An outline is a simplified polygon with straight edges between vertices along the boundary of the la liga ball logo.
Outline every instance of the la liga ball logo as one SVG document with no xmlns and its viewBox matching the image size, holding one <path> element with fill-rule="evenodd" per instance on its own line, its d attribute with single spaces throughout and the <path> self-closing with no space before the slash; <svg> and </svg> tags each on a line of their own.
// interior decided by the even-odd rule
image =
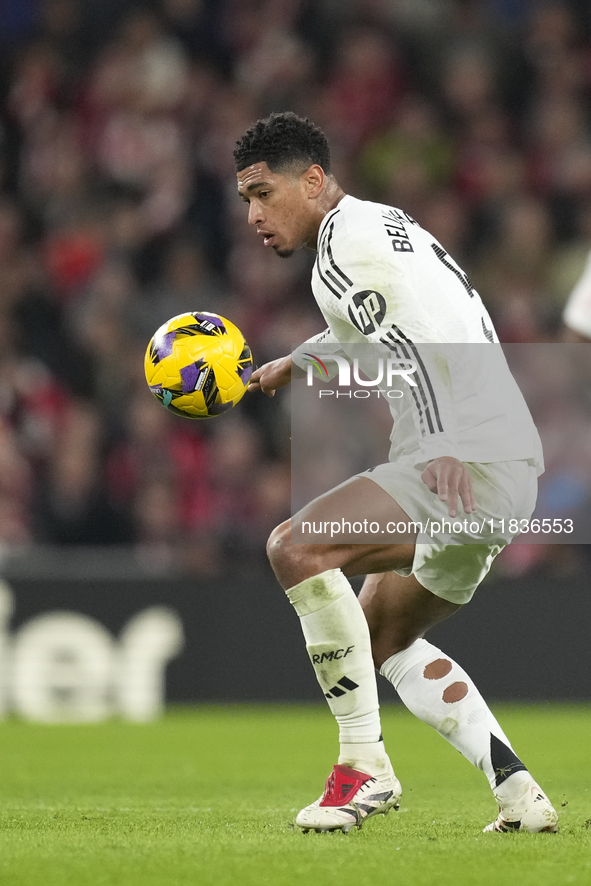
<svg viewBox="0 0 591 886">
<path fill-rule="evenodd" d="M 151 392 L 167 409 L 181 416 L 193 419 L 211 418 L 226 412 L 238 403 L 246 391 L 254 367 L 251 351 L 240 330 L 235 324 L 217 314 L 209 312 L 193 312 L 173 317 L 158 329 L 148 344 L 144 361 L 145 376 Z"/>
</svg>

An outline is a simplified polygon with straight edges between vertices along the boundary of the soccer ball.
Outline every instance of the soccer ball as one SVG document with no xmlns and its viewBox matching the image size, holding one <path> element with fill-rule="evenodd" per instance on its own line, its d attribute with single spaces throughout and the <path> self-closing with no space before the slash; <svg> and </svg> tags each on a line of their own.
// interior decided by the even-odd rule
<svg viewBox="0 0 591 886">
<path fill-rule="evenodd" d="M 214 417 L 231 409 L 244 395 L 254 367 L 250 349 L 239 329 L 231 322 L 216 314 L 208 312 L 192 312 L 174 317 L 159 328 L 149 343 L 146 351 L 144 364 L 146 379 L 153 394 L 165 407 L 179 415 L 195 419 Z"/>
</svg>

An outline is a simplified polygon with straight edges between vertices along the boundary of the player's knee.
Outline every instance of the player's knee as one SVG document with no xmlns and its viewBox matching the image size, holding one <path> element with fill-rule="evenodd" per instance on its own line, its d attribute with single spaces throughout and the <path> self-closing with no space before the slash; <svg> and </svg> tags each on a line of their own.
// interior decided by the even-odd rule
<svg viewBox="0 0 591 886">
<path fill-rule="evenodd" d="M 292 587 L 309 576 L 323 571 L 323 567 L 316 568 L 315 562 L 310 559 L 306 545 L 291 544 L 291 525 L 289 520 L 272 531 L 267 543 L 267 554 L 271 566 L 277 578 L 285 589 Z"/>
<path fill-rule="evenodd" d="M 289 558 L 289 550 L 291 546 L 290 527 L 290 521 L 286 521 L 274 529 L 271 533 L 268 539 L 266 548 L 267 556 L 271 565 L 275 571 Z"/>
</svg>

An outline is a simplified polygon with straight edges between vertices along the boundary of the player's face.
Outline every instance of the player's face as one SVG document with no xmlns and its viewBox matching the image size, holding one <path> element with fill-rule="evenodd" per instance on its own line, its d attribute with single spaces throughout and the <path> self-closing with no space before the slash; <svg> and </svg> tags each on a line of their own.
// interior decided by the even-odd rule
<svg viewBox="0 0 591 886">
<path fill-rule="evenodd" d="M 271 172 L 264 161 L 251 165 L 237 174 L 239 195 L 248 205 L 248 221 L 262 238 L 264 246 L 272 248 L 280 257 L 288 257 L 305 245 L 315 249 L 318 225 L 314 223 L 313 209 L 309 197 L 306 175 L 300 177 Z"/>
</svg>

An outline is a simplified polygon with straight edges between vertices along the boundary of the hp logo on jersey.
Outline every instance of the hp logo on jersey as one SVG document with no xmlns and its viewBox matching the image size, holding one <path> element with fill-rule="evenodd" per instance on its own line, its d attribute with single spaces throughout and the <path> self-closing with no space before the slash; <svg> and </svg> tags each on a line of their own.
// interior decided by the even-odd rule
<svg viewBox="0 0 591 886">
<path fill-rule="evenodd" d="M 386 314 L 386 302 L 383 296 L 379 292 L 371 290 L 366 290 L 355 293 L 352 297 L 352 302 L 348 309 L 349 318 L 354 325 L 362 334 L 367 335 L 371 334 L 380 325 Z"/>
</svg>

